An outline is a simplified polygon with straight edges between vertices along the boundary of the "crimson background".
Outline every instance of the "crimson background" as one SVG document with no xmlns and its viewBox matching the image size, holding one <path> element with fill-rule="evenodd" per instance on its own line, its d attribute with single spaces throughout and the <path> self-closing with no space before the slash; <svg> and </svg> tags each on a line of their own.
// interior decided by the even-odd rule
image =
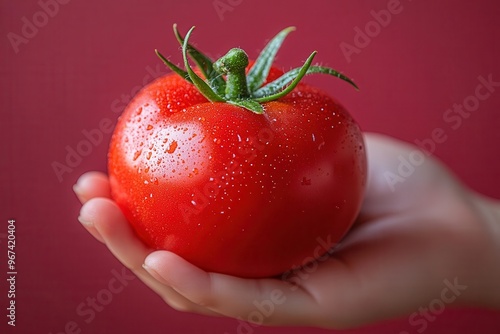
<svg viewBox="0 0 500 334">
<path fill-rule="evenodd" d="M 363 28 L 373 18 L 371 12 L 387 8 L 387 0 L 367 1 L 287 0 L 148 1 L 74 0 L 60 6 L 58 12 L 16 53 L 7 37 L 9 31 L 20 35 L 24 16 L 30 21 L 41 8 L 38 1 L 12 1 L 0 0 L 0 63 L 1 161 L 0 228 L 1 328 L 6 328 L 6 243 L 7 219 L 15 217 L 17 226 L 17 327 L 7 329 L 19 333 L 60 333 L 69 321 L 75 321 L 84 333 L 237 333 L 237 320 L 211 318 L 173 311 L 137 280 L 132 281 L 89 323 L 75 311 L 79 304 L 96 295 L 122 267 L 105 248 L 84 231 L 76 219 L 80 206 L 70 189 L 80 174 L 89 170 L 106 170 L 106 153 L 110 134 L 105 134 L 102 142 L 59 182 L 52 166 L 53 161 L 64 163 L 67 146 L 74 148 L 85 138 L 81 131 L 98 128 L 100 120 L 117 118 L 115 101 L 143 84 L 145 76 L 160 63 L 152 51 L 158 47 L 175 62 L 180 62 L 180 50 L 171 32 L 172 23 L 177 22 L 183 32 L 196 24 L 193 41 L 210 55 L 217 56 L 234 46 L 242 47 L 254 58 L 266 41 L 285 26 L 294 25 L 298 28 L 288 39 L 279 54 L 278 64 L 286 69 L 297 66 L 315 49 L 319 51 L 316 60 L 350 74 L 362 89 L 358 92 L 339 80 L 318 76 L 307 79 L 339 98 L 366 131 L 377 131 L 411 142 L 429 137 L 436 126 L 445 129 L 447 141 L 436 146 L 435 155 L 447 163 L 466 184 L 480 192 L 499 199 L 498 175 L 500 159 L 498 152 L 500 88 L 454 131 L 442 120 L 444 111 L 473 94 L 480 75 L 500 81 L 500 8 L 496 1 L 400 0 L 403 10 L 348 62 L 340 47 L 342 41 L 354 45 L 355 27 Z M 499 313 L 485 310 L 447 310 L 430 323 L 425 333 L 500 333 Z M 405 318 L 345 332 L 350 333 L 417 333 Z M 319 329 L 257 327 L 253 333 L 327 333 Z M 213 3 L 222 3 L 234 4 L 220 16 Z"/>
</svg>

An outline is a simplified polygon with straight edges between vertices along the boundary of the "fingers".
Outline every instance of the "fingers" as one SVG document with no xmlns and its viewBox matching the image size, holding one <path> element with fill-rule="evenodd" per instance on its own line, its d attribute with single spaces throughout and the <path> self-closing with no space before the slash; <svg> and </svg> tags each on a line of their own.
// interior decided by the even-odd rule
<svg viewBox="0 0 500 334">
<path fill-rule="evenodd" d="M 214 313 L 207 310 L 188 301 L 169 287 L 156 280 L 143 268 L 144 260 L 152 250 L 150 249 L 139 240 L 119 208 L 112 200 L 105 198 L 94 198 L 87 201 L 83 206 L 81 210 L 79 219 L 83 222 L 87 229 L 106 245 L 115 257 L 124 265 L 131 270 L 145 283 L 163 298 L 168 304 L 177 309 L 183 309 L 187 306 L 194 312 L 214 315 Z"/>
<path fill-rule="evenodd" d="M 323 313 L 318 304 L 315 296 L 303 289 L 278 279 L 246 279 L 215 273 L 208 273 L 192 265 L 173 253 L 165 251 L 158 251 L 151 254 L 146 258 L 145 263 L 149 271 L 159 280 L 173 289 L 193 303 L 207 308 L 223 315 L 251 322 L 256 324 L 277 325 L 311 325 L 315 323 L 317 315 Z"/>
<path fill-rule="evenodd" d="M 110 189 L 108 177 L 103 172 L 91 171 L 80 176 L 73 188 L 76 195 L 82 204 L 84 204 L 89 200 L 98 197 L 110 198 Z M 104 242 L 102 238 L 92 222 L 93 217 L 97 216 L 95 212 L 87 211 L 88 217 L 79 216 L 78 219 L 87 230 L 92 235 L 99 241 Z"/>
<path fill-rule="evenodd" d="M 73 186 L 73 190 L 81 202 L 82 204 L 86 202 L 92 198 L 99 197 L 110 198 L 110 190 L 109 181 L 107 175 L 101 172 L 93 171 L 84 174 L 78 179 L 77 183 Z"/>
<path fill-rule="evenodd" d="M 112 253 L 125 265 L 132 270 L 140 270 L 144 259 L 151 251 L 138 239 L 117 205 L 112 200 L 103 198 L 94 198 L 84 204 L 81 210 L 80 215 L 81 219 L 88 222 L 91 222 Z"/>
<path fill-rule="evenodd" d="M 214 273 L 208 273 L 192 265 L 173 253 L 162 251 L 153 252 L 140 241 L 115 202 L 109 199 L 109 183 L 105 174 L 94 172 L 83 175 L 77 182 L 75 191 L 83 203 L 79 220 L 97 239 L 106 244 L 109 249 L 120 261 L 175 309 L 211 315 L 222 315 L 237 318 L 257 324 L 276 325 L 310 325 L 330 327 L 350 327 L 359 321 L 365 322 L 373 316 L 372 313 L 363 315 L 360 310 L 376 308 L 375 301 L 398 305 L 395 301 L 388 302 L 387 298 L 388 290 L 382 289 L 384 272 L 380 273 L 377 268 L 366 268 L 362 272 L 374 277 L 381 276 L 379 284 L 370 284 L 366 283 L 359 285 L 359 276 L 348 269 L 361 263 L 373 263 L 357 256 L 346 256 L 350 265 L 344 267 L 342 261 L 333 260 L 320 264 L 317 270 L 309 275 L 306 280 L 300 280 L 298 276 L 288 277 L 299 285 L 293 285 L 277 279 L 245 279 Z M 390 283 L 388 288 L 394 287 L 394 282 Z M 384 317 L 381 313 L 375 317 Z"/>
</svg>

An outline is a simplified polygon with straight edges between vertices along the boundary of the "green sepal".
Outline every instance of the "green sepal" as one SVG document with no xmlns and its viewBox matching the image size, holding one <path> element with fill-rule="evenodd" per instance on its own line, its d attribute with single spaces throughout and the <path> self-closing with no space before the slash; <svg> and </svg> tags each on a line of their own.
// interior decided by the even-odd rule
<svg viewBox="0 0 500 334">
<path fill-rule="evenodd" d="M 280 91 L 296 77 L 299 73 L 302 68 L 295 68 L 284 74 L 277 79 L 271 82 L 252 93 L 252 97 L 259 98 L 275 94 Z M 349 78 L 335 70 L 330 68 L 319 66 L 310 66 L 305 75 L 313 74 L 315 73 L 328 74 L 339 78 L 347 82 L 353 86 L 356 90 L 360 90 L 355 83 Z"/>
<path fill-rule="evenodd" d="M 182 50 L 183 58 L 185 67 L 190 79 L 191 79 L 193 84 L 195 85 L 202 95 L 203 95 L 209 100 L 213 102 L 221 102 L 226 101 L 221 97 L 201 78 L 193 71 L 189 63 L 187 56 L 188 41 L 191 34 L 195 27 L 192 27 L 187 33 L 183 43 Z"/>
<path fill-rule="evenodd" d="M 280 32 L 272 39 L 270 41 L 261 52 L 256 60 L 254 64 L 249 71 L 247 75 L 247 79 L 248 87 L 250 93 L 258 89 L 266 79 L 269 73 L 271 67 L 274 61 L 276 55 L 284 40 L 289 33 L 295 30 L 295 27 L 289 27 L 284 29 Z"/>
<path fill-rule="evenodd" d="M 179 75 L 189 82 L 192 83 L 193 83 L 188 73 L 175 65 L 168 60 L 156 49 L 155 48 L 155 52 L 158 57 L 162 60 L 165 65 L 171 69 L 171 70 Z"/>
<path fill-rule="evenodd" d="M 254 100 L 249 99 L 246 99 L 242 100 L 238 100 L 228 101 L 226 102 L 249 110 L 257 114 L 261 114 L 264 113 L 264 109 L 261 104 Z"/>
<path fill-rule="evenodd" d="M 207 56 L 188 43 L 187 47 L 187 51 L 189 55 L 193 60 L 202 73 L 208 81 L 209 85 L 216 91 L 218 95 L 223 95 L 225 90 L 225 82 L 223 78 L 214 70 L 213 65 L 213 61 Z M 177 29 L 177 24 L 174 24 L 173 27 L 174 35 L 182 47 L 184 43 L 184 39 Z"/>
<path fill-rule="evenodd" d="M 300 81 L 306 74 L 317 52 L 318 51 L 314 51 L 308 58 L 304 64 L 299 70 L 297 75 L 285 89 L 284 85 L 279 86 L 275 86 L 273 90 L 269 93 L 271 94 L 266 96 L 255 98 L 253 95 L 253 100 L 259 102 L 259 103 L 272 101 L 282 97 L 288 94 L 297 86 Z"/>
</svg>

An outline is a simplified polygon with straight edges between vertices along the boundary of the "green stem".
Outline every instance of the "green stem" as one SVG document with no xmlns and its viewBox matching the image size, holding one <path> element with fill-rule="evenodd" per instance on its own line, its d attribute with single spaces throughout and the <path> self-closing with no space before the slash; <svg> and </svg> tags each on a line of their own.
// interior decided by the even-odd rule
<svg viewBox="0 0 500 334">
<path fill-rule="evenodd" d="M 248 88 L 245 70 L 249 63 L 247 54 L 242 50 L 238 48 L 232 48 L 226 55 L 222 57 L 213 64 L 214 69 L 220 74 L 226 76 L 225 98 L 228 100 L 236 100 L 245 99 L 250 96 Z"/>
<path fill-rule="evenodd" d="M 156 50 L 157 54 L 167 66 L 186 80 L 196 86 L 202 95 L 212 102 L 226 102 L 249 110 L 258 114 L 264 113 L 264 108 L 261 104 L 279 99 L 292 91 L 304 76 L 313 73 L 320 73 L 332 75 L 346 81 L 358 89 L 352 80 L 334 69 L 320 66 L 312 66 L 312 61 L 317 51 L 311 54 L 302 67 L 293 69 L 274 80 L 265 84 L 264 83 L 268 77 L 274 58 L 284 39 L 294 28 L 286 28 L 279 33 L 268 43 L 246 75 L 246 69 L 249 64 L 248 56 L 244 51 L 238 48 L 231 49 L 227 54 L 215 62 L 193 47 L 188 41 L 194 28 L 190 29 L 184 39 L 174 24 L 174 33 L 181 44 L 185 70 L 183 70 L 172 63 Z M 205 79 L 201 78 L 191 67 L 188 59 L 188 55 L 194 60 Z"/>
</svg>

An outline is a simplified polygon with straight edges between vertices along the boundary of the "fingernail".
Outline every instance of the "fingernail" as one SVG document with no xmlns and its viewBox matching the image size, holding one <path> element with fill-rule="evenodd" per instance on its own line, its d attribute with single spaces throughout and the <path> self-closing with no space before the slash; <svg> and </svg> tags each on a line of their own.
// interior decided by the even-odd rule
<svg viewBox="0 0 500 334">
<path fill-rule="evenodd" d="M 165 285 L 170 285 L 158 272 L 144 263 L 142 266 L 151 276 L 159 282 Z"/>
<path fill-rule="evenodd" d="M 102 242 L 105 242 L 100 233 L 91 221 L 87 220 L 80 215 L 78 218 L 78 220 L 87 230 L 90 234 L 91 234 L 97 239 Z"/>
<path fill-rule="evenodd" d="M 78 221 L 83 225 L 89 227 L 94 227 L 93 223 L 84 219 L 81 215 L 79 216 L 78 217 Z"/>
<path fill-rule="evenodd" d="M 86 201 L 85 197 L 82 195 L 82 191 L 80 186 L 78 184 L 74 184 L 72 188 L 77 197 L 82 203 Z"/>
</svg>

